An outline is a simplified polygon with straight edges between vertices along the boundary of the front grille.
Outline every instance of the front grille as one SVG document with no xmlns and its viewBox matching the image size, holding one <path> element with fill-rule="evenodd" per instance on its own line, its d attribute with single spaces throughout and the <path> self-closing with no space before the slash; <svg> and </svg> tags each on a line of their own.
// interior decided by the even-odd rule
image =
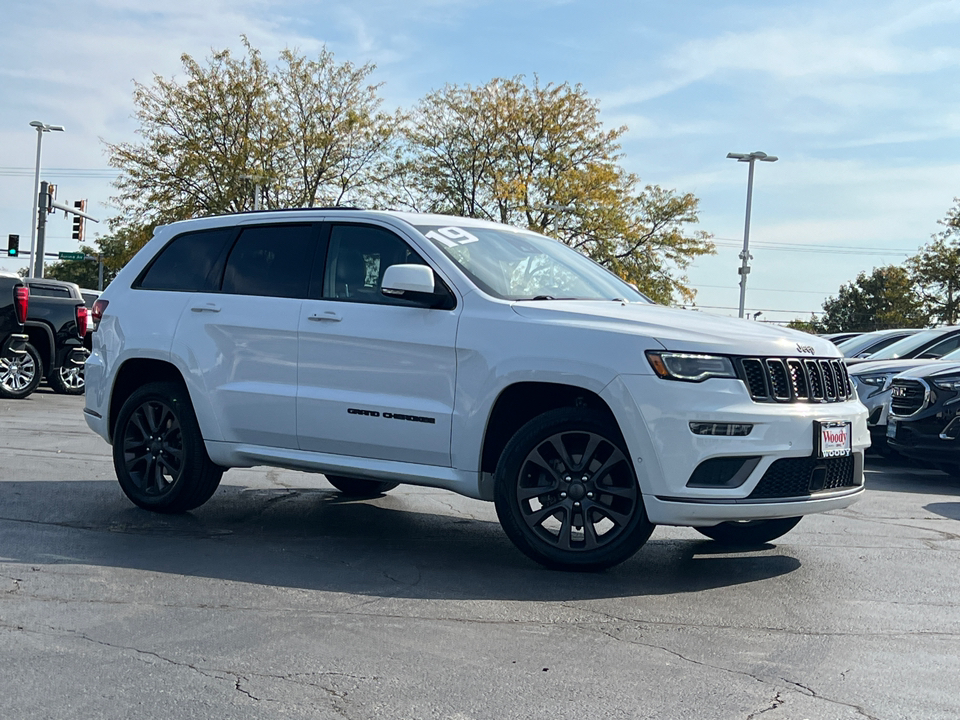
<svg viewBox="0 0 960 720">
<path fill-rule="evenodd" d="M 752 399 L 757 402 L 840 402 L 853 398 L 853 389 L 844 363 L 841 359 L 787 358 L 759 358 L 746 357 L 737 359 L 738 374 L 747 387 Z"/>
<path fill-rule="evenodd" d="M 808 496 L 814 493 L 858 486 L 860 482 L 856 472 L 856 457 L 852 455 L 842 457 L 826 458 L 783 458 L 773 462 L 750 495 L 749 499 L 768 498 L 791 498 Z"/>
<path fill-rule="evenodd" d="M 926 386 L 921 381 L 906 379 L 893 379 L 892 386 L 891 413 L 900 416 L 911 416 L 923 408 L 927 397 Z"/>
</svg>

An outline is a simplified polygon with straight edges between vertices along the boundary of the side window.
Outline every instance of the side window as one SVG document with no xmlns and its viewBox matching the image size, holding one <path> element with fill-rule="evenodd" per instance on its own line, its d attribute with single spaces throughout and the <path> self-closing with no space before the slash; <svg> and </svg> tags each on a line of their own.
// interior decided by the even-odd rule
<svg viewBox="0 0 960 720">
<path fill-rule="evenodd" d="M 223 277 L 222 292 L 236 294 L 298 298 L 307 298 L 308 285 L 318 238 L 318 226 L 309 224 L 291 225 L 254 226 L 244 228 L 228 257 Z"/>
<path fill-rule="evenodd" d="M 331 229 L 322 296 L 326 298 L 368 303 L 409 305 L 407 301 L 382 295 L 380 290 L 384 273 L 389 266 L 396 264 L 426 264 L 419 254 L 404 240 L 390 231 L 375 226 L 357 225 L 334 225 Z"/>
<path fill-rule="evenodd" d="M 164 247 L 133 285 L 142 289 L 196 292 L 216 292 L 219 288 L 223 254 L 227 244 L 236 235 L 236 228 L 229 227 L 183 234 L 176 237 Z"/>
<path fill-rule="evenodd" d="M 919 358 L 938 358 L 960 347 L 960 335 L 955 335 L 938 343 L 921 354 Z"/>
</svg>

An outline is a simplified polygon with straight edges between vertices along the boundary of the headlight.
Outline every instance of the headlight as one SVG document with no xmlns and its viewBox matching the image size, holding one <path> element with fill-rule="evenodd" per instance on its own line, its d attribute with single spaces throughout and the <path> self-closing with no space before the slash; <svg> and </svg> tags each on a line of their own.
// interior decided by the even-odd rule
<svg viewBox="0 0 960 720">
<path fill-rule="evenodd" d="M 857 376 L 855 378 L 857 382 L 874 387 L 881 390 L 885 389 L 888 385 L 894 374 L 887 374 L 881 374 Z"/>
<path fill-rule="evenodd" d="M 947 376 L 942 378 L 931 379 L 932 384 L 938 388 L 946 390 L 960 390 L 960 376 Z"/>
<path fill-rule="evenodd" d="M 730 378 L 737 378 L 732 362 L 729 358 L 721 356 L 663 352 L 646 352 L 647 358 L 657 375 L 665 379 L 677 380 L 691 382 L 701 382 L 711 377 Z"/>
</svg>

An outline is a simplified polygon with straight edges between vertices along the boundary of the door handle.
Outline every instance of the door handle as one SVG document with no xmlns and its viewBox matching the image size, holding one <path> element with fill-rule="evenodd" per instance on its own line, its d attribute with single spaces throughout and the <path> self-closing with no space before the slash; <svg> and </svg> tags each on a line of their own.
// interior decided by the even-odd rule
<svg viewBox="0 0 960 720">
<path fill-rule="evenodd" d="M 308 320 L 318 322 L 339 322 L 343 319 L 339 314 L 333 311 L 325 311 L 321 314 L 313 314 L 308 316 Z"/>
<path fill-rule="evenodd" d="M 220 307 L 212 303 L 200 306 L 195 306 L 191 308 L 192 312 L 198 313 L 203 312 L 220 312 Z"/>
</svg>

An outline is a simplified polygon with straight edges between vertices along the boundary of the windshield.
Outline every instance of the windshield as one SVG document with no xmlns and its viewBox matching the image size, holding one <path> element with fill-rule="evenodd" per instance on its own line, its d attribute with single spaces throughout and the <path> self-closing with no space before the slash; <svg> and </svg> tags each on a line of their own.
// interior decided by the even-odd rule
<svg viewBox="0 0 960 720">
<path fill-rule="evenodd" d="M 418 229 L 442 251 L 483 291 L 495 297 L 508 300 L 584 299 L 589 300 L 617 300 L 646 303 L 653 302 L 636 289 L 596 263 L 560 242 L 531 232 L 505 227 L 497 227 L 418 225 Z"/>
<path fill-rule="evenodd" d="M 944 334 L 944 329 L 931 329 L 922 331 L 902 339 L 875 353 L 870 356 L 870 360 L 898 359 Z"/>
</svg>

